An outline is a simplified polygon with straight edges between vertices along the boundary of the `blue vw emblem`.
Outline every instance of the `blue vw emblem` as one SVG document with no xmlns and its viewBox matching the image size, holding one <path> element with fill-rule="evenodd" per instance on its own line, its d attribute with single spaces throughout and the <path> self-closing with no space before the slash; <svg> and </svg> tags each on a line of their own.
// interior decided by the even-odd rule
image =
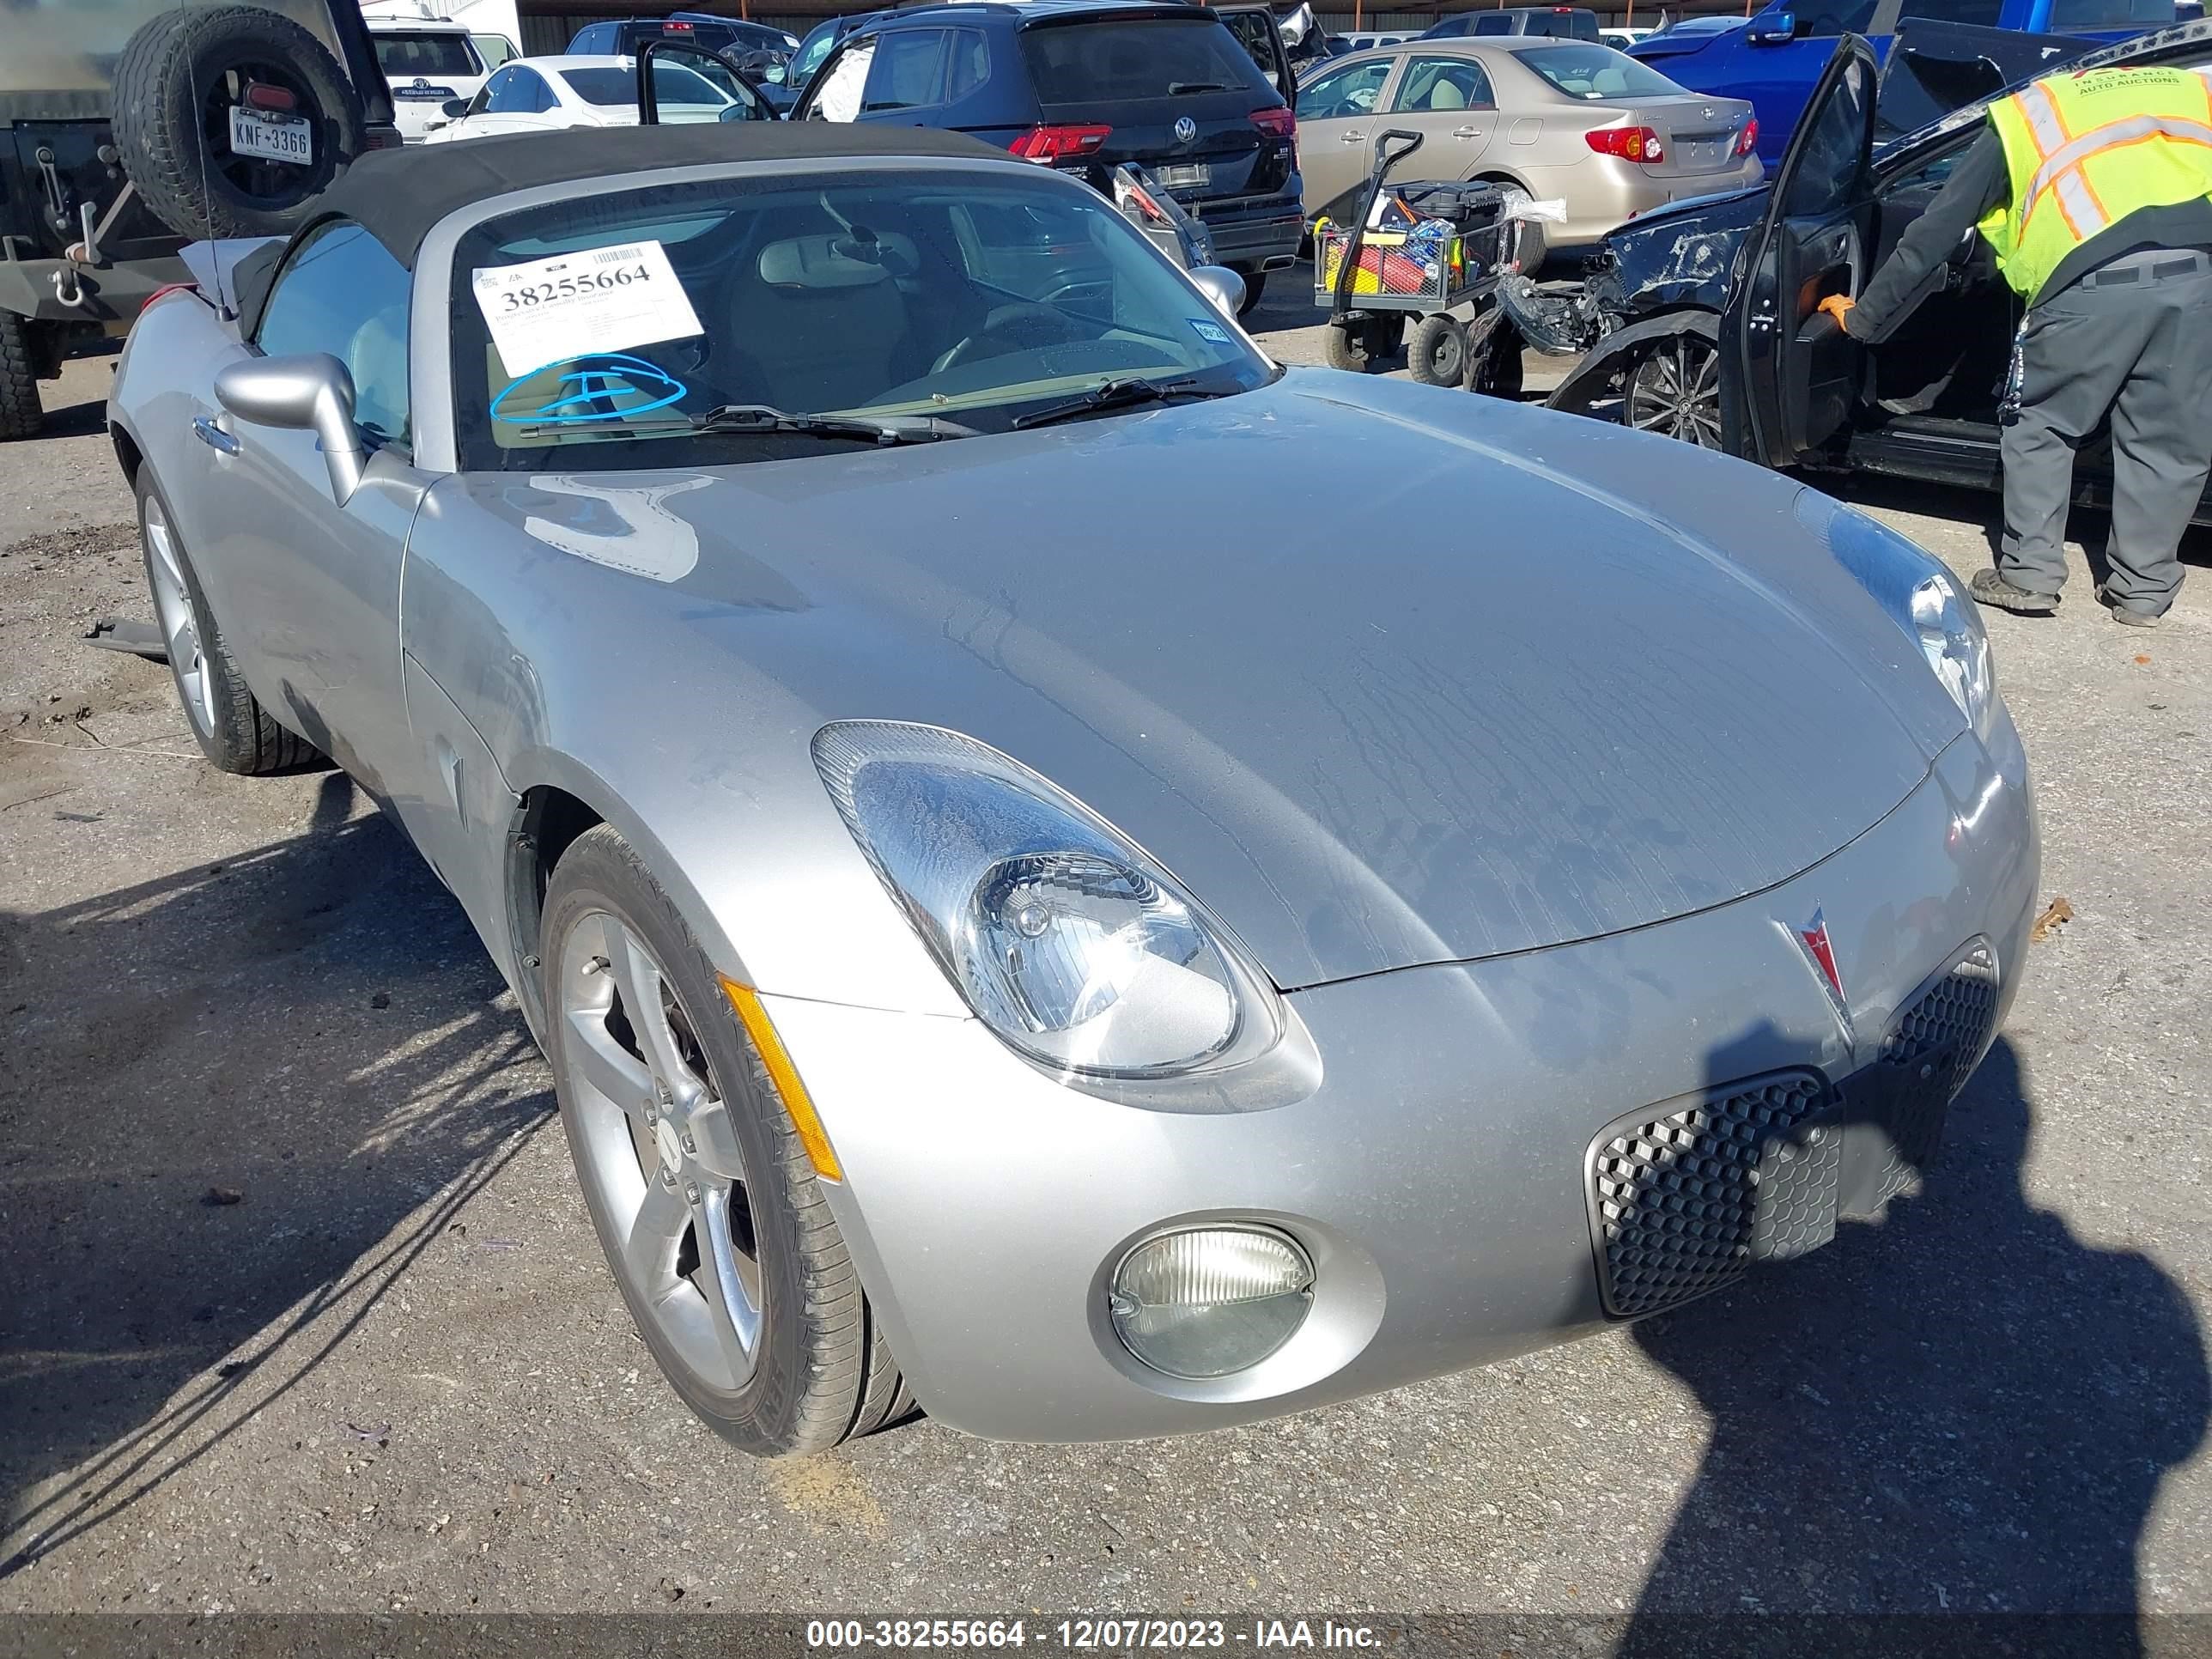
<svg viewBox="0 0 2212 1659">
<path fill-rule="evenodd" d="M 1197 124 L 1191 117 L 1186 115 L 1177 118 L 1172 131 L 1178 143 L 1189 144 L 1195 140 L 1198 131 Z"/>
</svg>

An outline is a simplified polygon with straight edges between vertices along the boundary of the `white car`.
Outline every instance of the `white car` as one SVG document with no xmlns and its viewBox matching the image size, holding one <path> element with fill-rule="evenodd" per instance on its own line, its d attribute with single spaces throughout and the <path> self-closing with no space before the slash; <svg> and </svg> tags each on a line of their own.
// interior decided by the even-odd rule
<svg viewBox="0 0 2212 1659">
<path fill-rule="evenodd" d="M 1600 35 L 1601 43 L 1625 52 L 1630 46 L 1656 32 L 1653 27 L 1614 27 L 1601 28 Z"/>
<path fill-rule="evenodd" d="M 461 112 L 447 109 L 443 122 L 427 136 L 434 143 L 514 132 L 541 131 L 575 127 L 630 125 L 638 123 L 635 58 L 613 56 L 559 56 L 515 59 L 494 72 Z M 765 112 L 731 73 L 726 85 L 718 84 L 690 62 L 662 60 L 654 64 L 654 84 L 660 122 L 670 125 L 757 118 Z M 725 115 L 737 106 L 746 113 Z"/>
<path fill-rule="evenodd" d="M 367 21 L 380 67 L 392 89 L 395 122 L 406 143 L 420 142 L 447 119 L 443 107 L 452 100 L 474 98 L 483 86 L 489 70 L 465 24 L 448 21 L 372 18 Z"/>
</svg>

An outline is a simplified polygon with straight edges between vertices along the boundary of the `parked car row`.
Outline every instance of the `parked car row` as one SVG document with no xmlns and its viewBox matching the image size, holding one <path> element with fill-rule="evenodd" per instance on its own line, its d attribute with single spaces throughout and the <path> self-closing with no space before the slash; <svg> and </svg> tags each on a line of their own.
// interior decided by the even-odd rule
<svg viewBox="0 0 2212 1659">
<path fill-rule="evenodd" d="M 1309 227 L 1319 217 L 1343 218 L 1371 166 L 1373 117 L 1420 132 L 1429 143 L 1419 176 L 1491 182 L 1567 204 L 1565 221 L 1524 234 L 1524 258 L 1540 263 L 1547 246 L 1586 246 L 1635 214 L 1680 197 L 1757 181 L 1756 129 L 1741 101 L 1695 98 L 1595 40 L 1595 13 L 1577 7 L 1497 9 L 1455 14 L 1421 36 L 1318 61 L 1300 82 L 1279 19 L 1267 4 L 1192 6 L 1177 0 L 982 0 L 981 3 L 911 6 L 828 20 L 789 47 L 775 91 L 738 70 L 734 85 L 695 56 L 659 66 L 665 120 L 750 119 L 763 104 L 795 119 L 922 125 L 968 133 L 1104 186 L 1115 167 L 1136 163 L 1205 227 L 1215 258 L 1243 277 L 1248 306 L 1259 302 L 1268 275 L 1292 264 Z M 471 94 L 445 100 L 433 133 L 441 140 L 635 121 L 636 95 L 619 84 L 629 55 L 650 40 L 677 40 L 727 57 L 762 27 L 683 15 L 592 24 L 578 32 L 566 57 L 511 62 Z"/>
</svg>

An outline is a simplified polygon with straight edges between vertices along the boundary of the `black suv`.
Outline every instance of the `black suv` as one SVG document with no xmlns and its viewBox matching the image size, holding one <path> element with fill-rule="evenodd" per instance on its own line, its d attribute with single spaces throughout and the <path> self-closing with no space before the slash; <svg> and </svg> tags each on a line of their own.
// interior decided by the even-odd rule
<svg viewBox="0 0 2212 1659">
<path fill-rule="evenodd" d="M 278 0 L 283 9 L 246 4 L 179 4 L 177 0 L 109 0 L 109 3 L 7 7 L 0 30 L 0 440 L 30 436 L 42 423 L 37 381 L 56 377 L 69 349 L 82 340 L 125 331 L 148 298 L 162 285 L 189 280 L 178 251 L 191 239 L 287 234 L 306 217 L 322 191 L 365 149 L 398 146 L 390 94 L 357 5 L 350 0 Z"/>
<path fill-rule="evenodd" d="M 1266 273 L 1293 263 L 1304 229 L 1289 64 L 1269 9 L 1109 0 L 976 0 L 883 13 L 849 33 L 810 78 L 791 118 L 873 121 L 957 130 L 1006 148 L 1017 155 L 1082 174 L 1103 191 L 1117 164 L 1140 163 L 1205 227 L 1219 262 L 1245 276 L 1248 306 L 1257 301 Z"/>
</svg>

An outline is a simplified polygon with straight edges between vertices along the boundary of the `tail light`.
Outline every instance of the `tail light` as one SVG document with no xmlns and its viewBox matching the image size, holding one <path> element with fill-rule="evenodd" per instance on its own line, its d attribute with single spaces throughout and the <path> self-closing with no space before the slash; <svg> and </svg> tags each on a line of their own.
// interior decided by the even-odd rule
<svg viewBox="0 0 2212 1659">
<path fill-rule="evenodd" d="M 1750 155 L 1755 148 L 1759 129 L 1756 118 L 1753 117 L 1747 120 L 1733 147 L 1731 155 L 1739 158 Z"/>
<path fill-rule="evenodd" d="M 1274 106 L 1253 112 L 1251 119 L 1255 126 L 1273 137 L 1293 141 L 1296 136 L 1296 120 L 1293 112 L 1286 106 Z"/>
<path fill-rule="evenodd" d="M 1094 124 L 1075 125 L 1041 125 L 1022 134 L 1008 148 L 1016 157 L 1050 164 L 1064 159 L 1091 155 L 1100 149 L 1112 131 L 1110 125 Z"/>
<path fill-rule="evenodd" d="M 1664 160 L 1664 143 L 1659 133 L 1647 126 L 1601 128 L 1584 132 L 1585 141 L 1593 151 L 1640 163 L 1656 163 Z"/>
<path fill-rule="evenodd" d="M 288 88 L 272 84 L 249 81 L 244 88 L 243 102 L 251 108 L 268 112 L 283 112 L 293 111 L 298 103 L 295 95 Z"/>
</svg>

